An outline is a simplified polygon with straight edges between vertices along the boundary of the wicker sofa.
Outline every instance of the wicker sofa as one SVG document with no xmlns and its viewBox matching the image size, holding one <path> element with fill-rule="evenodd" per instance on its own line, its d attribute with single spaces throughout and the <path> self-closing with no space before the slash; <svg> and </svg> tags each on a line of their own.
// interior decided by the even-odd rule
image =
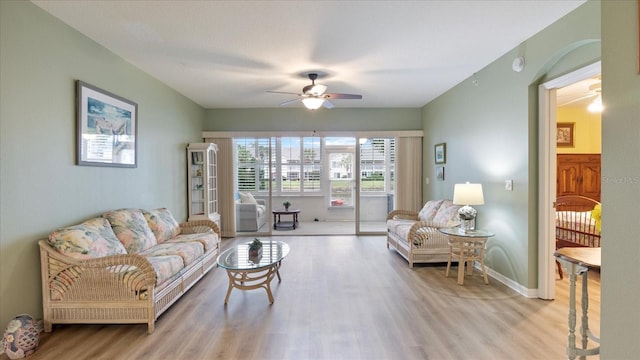
<svg viewBox="0 0 640 360">
<path fill-rule="evenodd" d="M 447 236 L 439 232 L 437 228 L 446 227 L 453 227 L 459 225 L 458 210 L 460 206 L 454 204 L 449 200 L 432 200 L 427 202 L 419 212 L 408 210 L 394 210 L 387 215 L 387 248 L 393 248 L 408 261 L 411 268 L 414 263 L 435 263 L 448 261 L 449 249 Z"/>
<path fill-rule="evenodd" d="M 179 224 L 166 208 L 147 211 L 138 209 L 121 209 L 108 212 L 77 225 L 59 229 L 50 234 L 48 239 L 39 241 L 41 264 L 44 330 L 51 333 L 53 324 L 88 323 L 92 324 L 125 323 L 146 323 L 150 334 L 154 332 L 155 321 L 163 313 L 214 266 L 220 249 L 220 230 L 214 222 L 206 220 L 193 221 Z"/>
</svg>

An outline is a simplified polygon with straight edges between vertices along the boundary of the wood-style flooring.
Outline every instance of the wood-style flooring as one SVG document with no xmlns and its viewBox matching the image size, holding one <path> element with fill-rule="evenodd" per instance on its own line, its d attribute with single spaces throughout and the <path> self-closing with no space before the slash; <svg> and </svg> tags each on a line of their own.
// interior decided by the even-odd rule
<svg viewBox="0 0 640 360">
<path fill-rule="evenodd" d="M 53 332 L 41 336 L 39 349 L 28 359 L 345 359 L 566 359 L 568 303 L 568 279 L 558 280 L 556 298 L 552 301 L 525 298 L 490 278 L 487 286 L 478 271 L 465 279 L 464 287 L 456 284 L 457 266 L 448 278 L 444 278 L 445 264 L 417 266 L 410 270 L 407 262 L 392 250 L 387 249 L 384 236 L 289 236 L 271 238 L 289 243 L 291 251 L 280 269 L 282 283 L 274 280 L 272 288 L 275 301 L 271 306 L 264 290 L 240 291 L 234 288 L 227 306 L 223 305 L 228 283 L 227 275 L 222 268 L 215 268 L 157 320 L 154 334 L 148 335 L 146 325 L 56 325 Z M 590 282 L 590 327 L 598 335 L 600 322 L 600 290 L 598 273 Z M 223 249 L 230 245 L 250 238 L 223 239 Z"/>
</svg>

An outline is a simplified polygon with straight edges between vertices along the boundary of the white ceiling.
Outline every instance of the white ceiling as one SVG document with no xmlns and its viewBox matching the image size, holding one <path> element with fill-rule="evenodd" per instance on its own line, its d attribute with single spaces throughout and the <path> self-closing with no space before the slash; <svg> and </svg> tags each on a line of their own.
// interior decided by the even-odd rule
<svg viewBox="0 0 640 360">
<path fill-rule="evenodd" d="M 378 107 L 421 107 L 459 83 L 585 2 L 585 0 L 540 0 L 378 1 L 122 1 L 34 0 L 33 3 L 205 108 L 233 108 L 278 107 L 280 103 L 296 96 L 266 93 L 267 90 L 298 92 L 310 82 L 305 75 L 310 72 L 320 72 L 319 82 L 328 86 L 327 92 L 363 94 L 363 100 L 334 100 L 335 107 L 373 108 Z M 287 106 L 302 106 L 298 102 Z"/>
</svg>

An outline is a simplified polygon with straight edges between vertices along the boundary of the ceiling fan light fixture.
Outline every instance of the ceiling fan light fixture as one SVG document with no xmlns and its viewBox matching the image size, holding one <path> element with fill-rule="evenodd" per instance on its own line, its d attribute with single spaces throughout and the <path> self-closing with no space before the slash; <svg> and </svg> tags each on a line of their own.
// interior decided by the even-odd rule
<svg viewBox="0 0 640 360">
<path fill-rule="evenodd" d="M 598 95 L 594 101 L 587 107 L 588 111 L 593 112 L 602 112 L 604 107 L 603 108 L 602 100 L 600 95 Z"/>
<path fill-rule="evenodd" d="M 302 102 L 306 108 L 311 110 L 315 110 L 321 107 L 323 104 L 325 100 L 323 98 L 313 97 L 302 98 Z"/>
</svg>

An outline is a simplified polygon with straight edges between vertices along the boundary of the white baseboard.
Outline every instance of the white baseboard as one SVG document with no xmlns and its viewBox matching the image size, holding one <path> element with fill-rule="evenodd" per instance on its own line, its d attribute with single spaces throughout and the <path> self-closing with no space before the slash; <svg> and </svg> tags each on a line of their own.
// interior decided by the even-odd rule
<svg viewBox="0 0 640 360">
<path fill-rule="evenodd" d="M 529 289 L 509 278 L 495 271 L 489 267 L 485 266 L 488 276 L 501 283 L 525 297 L 530 298 L 538 298 L 538 289 Z M 474 263 L 474 268 L 481 271 L 480 263 L 476 261 Z"/>
</svg>

